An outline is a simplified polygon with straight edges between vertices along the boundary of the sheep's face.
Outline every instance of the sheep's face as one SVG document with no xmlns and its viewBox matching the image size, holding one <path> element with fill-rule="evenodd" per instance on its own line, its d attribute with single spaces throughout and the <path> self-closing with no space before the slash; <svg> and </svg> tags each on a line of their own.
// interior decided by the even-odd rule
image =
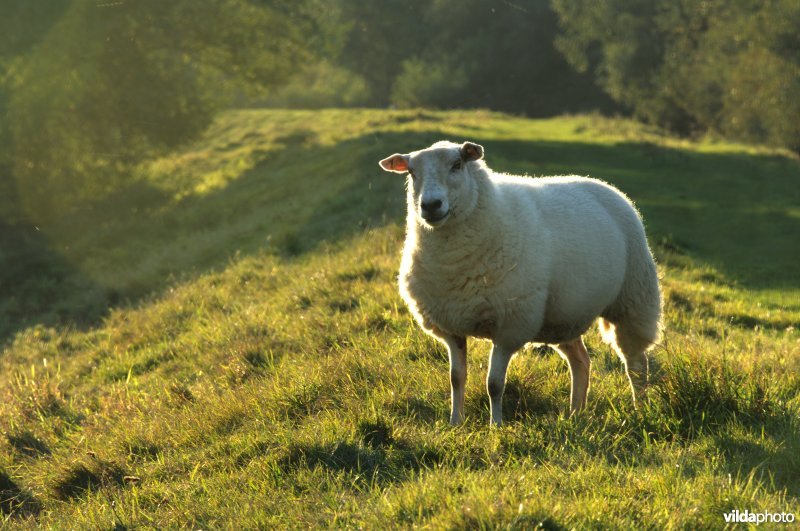
<svg viewBox="0 0 800 531">
<path fill-rule="evenodd" d="M 415 215 L 421 224 L 430 228 L 436 228 L 467 210 L 474 204 L 475 184 L 466 167 L 468 162 L 479 160 L 483 155 L 483 149 L 480 145 L 469 142 L 459 145 L 451 142 L 441 141 L 428 148 L 408 154 L 396 154 L 380 161 L 380 166 L 387 171 L 401 173 L 408 173 L 408 187 L 409 215 Z"/>
</svg>

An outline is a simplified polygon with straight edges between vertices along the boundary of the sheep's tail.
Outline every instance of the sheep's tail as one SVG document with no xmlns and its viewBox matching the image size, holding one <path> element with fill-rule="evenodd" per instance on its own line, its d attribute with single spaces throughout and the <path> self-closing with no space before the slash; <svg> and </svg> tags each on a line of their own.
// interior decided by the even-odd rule
<svg viewBox="0 0 800 531">
<path fill-rule="evenodd" d="M 601 335 L 604 341 L 623 350 L 646 350 L 660 341 L 662 334 L 662 299 L 658 282 L 656 265 L 644 237 L 644 231 L 640 229 L 640 236 L 636 245 L 631 246 L 626 277 L 617 300 L 601 317 L 599 324 Z"/>
</svg>

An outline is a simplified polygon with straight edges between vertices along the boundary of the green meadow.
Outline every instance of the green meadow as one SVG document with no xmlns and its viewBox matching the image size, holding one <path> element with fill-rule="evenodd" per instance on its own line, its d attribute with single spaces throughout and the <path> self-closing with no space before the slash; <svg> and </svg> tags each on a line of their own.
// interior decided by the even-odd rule
<svg viewBox="0 0 800 531">
<path fill-rule="evenodd" d="M 723 517 L 731 511 L 800 513 L 800 161 L 789 153 L 713 139 L 681 140 L 635 122 L 590 115 L 534 120 L 485 111 L 238 110 L 222 113 L 200 139 L 163 157 L 140 164 L 126 186 L 42 225 L 0 219 L 0 528 L 288 528 L 333 527 L 687 529 L 732 527 Z M 652 354 L 656 366 L 648 402 L 635 411 L 621 363 L 593 330 L 586 337 L 593 363 L 588 407 L 569 419 L 569 374 L 566 364 L 549 348 L 528 347 L 511 362 L 504 404 L 505 426 L 491 430 L 484 382 L 489 343 L 470 340 L 465 424 L 449 427 L 449 375 L 446 352 L 416 326 L 397 293 L 396 277 L 404 234 L 404 179 L 381 172 L 376 161 L 392 153 L 412 151 L 440 139 L 471 140 L 484 145 L 489 166 L 498 171 L 531 175 L 576 174 L 606 179 L 632 197 L 643 215 L 659 267 L 665 304 L 665 337 Z"/>
</svg>

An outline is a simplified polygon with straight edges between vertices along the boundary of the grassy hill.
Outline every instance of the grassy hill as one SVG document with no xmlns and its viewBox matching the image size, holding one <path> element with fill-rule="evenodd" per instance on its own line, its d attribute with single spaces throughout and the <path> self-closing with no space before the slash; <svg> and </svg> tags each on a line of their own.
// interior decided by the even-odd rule
<svg viewBox="0 0 800 531">
<path fill-rule="evenodd" d="M 784 153 L 711 141 L 685 143 L 632 123 L 585 116 L 535 121 L 485 112 L 241 110 L 225 113 L 201 140 L 167 157 L 143 164 L 129 188 L 66 215 L 56 226 L 0 222 L 0 520 L 9 526 L 100 527 L 273 527 L 415 525 L 433 527 L 724 527 L 724 512 L 739 510 L 800 513 L 800 237 L 800 163 Z M 662 275 L 666 306 L 666 337 L 653 355 L 662 367 L 648 405 L 634 412 L 620 363 L 591 331 L 586 341 L 593 358 L 593 381 L 586 412 L 567 420 L 569 382 L 567 365 L 548 349 L 526 349 L 511 365 L 505 401 L 506 426 L 490 431 L 484 385 L 488 344 L 471 340 L 465 426 L 448 427 L 449 389 L 446 353 L 415 326 L 397 294 L 395 280 L 403 234 L 403 179 L 380 172 L 375 162 L 387 154 L 419 148 L 441 138 L 473 140 L 485 145 L 488 163 L 497 170 L 535 175 L 574 173 L 604 178 L 630 195 L 643 213 Z"/>
</svg>

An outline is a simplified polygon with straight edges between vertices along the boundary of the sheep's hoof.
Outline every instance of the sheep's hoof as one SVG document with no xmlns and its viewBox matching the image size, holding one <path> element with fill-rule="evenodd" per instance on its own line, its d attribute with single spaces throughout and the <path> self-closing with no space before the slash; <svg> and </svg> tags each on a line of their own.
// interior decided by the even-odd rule
<svg viewBox="0 0 800 531">
<path fill-rule="evenodd" d="M 636 393 L 633 398 L 633 404 L 634 410 L 640 411 L 649 400 L 649 395 L 648 390 L 649 386 L 638 389 Z"/>
</svg>

